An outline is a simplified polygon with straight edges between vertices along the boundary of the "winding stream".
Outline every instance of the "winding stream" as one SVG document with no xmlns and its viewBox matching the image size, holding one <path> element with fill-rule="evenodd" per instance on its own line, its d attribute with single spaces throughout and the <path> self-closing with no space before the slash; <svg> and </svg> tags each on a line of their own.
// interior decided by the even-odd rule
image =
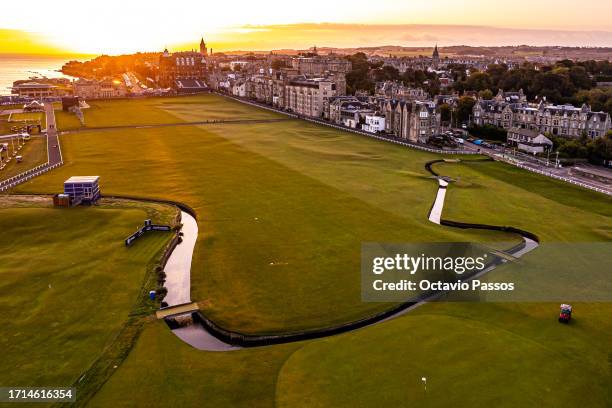
<svg viewBox="0 0 612 408">
<path fill-rule="evenodd" d="M 182 234 L 182 242 L 176 246 L 168 260 L 164 269 L 166 273 L 166 281 L 165 286 L 169 289 L 164 301 L 170 306 L 174 306 L 191 302 L 190 295 L 190 273 L 193 253 L 198 234 L 198 228 L 196 219 L 186 212 L 181 210 Z"/>
<path fill-rule="evenodd" d="M 190 324 L 179 327 L 168 320 L 166 320 L 176 336 L 197 349 L 211 351 L 227 351 L 239 349 L 241 342 L 250 347 L 292 342 L 324 337 L 365 327 L 398 317 L 419 306 L 442 295 L 446 292 L 438 292 L 423 295 L 416 300 L 399 305 L 388 311 L 353 322 L 334 327 L 297 333 L 293 333 L 265 336 L 248 336 L 227 331 L 217 326 L 198 312 L 186 315 Z M 167 276 L 165 285 L 168 291 L 165 301 L 169 306 L 178 305 L 190 302 L 190 275 L 192 256 L 198 234 L 197 220 L 186 211 L 181 210 L 183 240 L 172 252 L 164 269 Z M 450 178 L 438 175 L 432 168 L 432 164 L 444 162 L 444 160 L 435 160 L 427 163 L 425 167 L 437 181 L 439 187 L 428 217 L 430 222 L 451 227 L 500 230 L 516 233 L 522 236 L 523 243 L 507 251 L 509 255 L 518 258 L 538 247 L 537 237 L 531 233 L 510 227 L 502 227 L 477 224 L 458 223 L 441 219 Z M 506 260 L 501 259 L 471 276 L 467 280 L 473 279 L 492 271 Z"/>
</svg>

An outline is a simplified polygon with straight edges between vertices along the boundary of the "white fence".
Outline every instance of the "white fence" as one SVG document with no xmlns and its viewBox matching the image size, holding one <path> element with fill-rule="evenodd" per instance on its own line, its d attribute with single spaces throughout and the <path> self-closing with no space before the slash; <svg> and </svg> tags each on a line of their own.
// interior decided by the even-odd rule
<svg viewBox="0 0 612 408">
<path fill-rule="evenodd" d="M 434 153 L 445 154 L 460 154 L 471 155 L 480 153 L 468 150 L 459 150 L 455 149 L 451 150 L 439 149 L 411 142 L 403 141 L 388 137 L 385 137 L 358 129 L 348 127 L 332 123 L 322 120 L 303 116 L 288 112 L 263 104 L 229 95 L 219 93 L 217 94 L 246 104 L 265 109 L 310 122 L 326 126 L 372 138 L 401 145 L 404 146 Z"/>
<path fill-rule="evenodd" d="M 406 142 L 390 138 L 384 137 L 357 129 L 350 128 L 327 122 L 322 120 L 305 117 L 277 109 L 266 105 L 236 97 L 230 95 L 218 94 L 243 103 L 262 108 L 293 117 L 302 119 L 311 122 L 358 134 L 376 139 L 401 145 L 408 147 L 439 154 L 481 154 L 477 152 L 465 150 L 450 150 L 438 149 L 414 143 Z M 496 159 L 526 170 L 579 186 L 608 195 L 612 195 L 612 192 L 574 179 L 562 176 L 546 171 L 532 168 L 521 163 L 502 159 L 498 157 Z"/>
<path fill-rule="evenodd" d="M 533 168 L 524 164 L 510 161 L 502 160 L 505 162 L 513 165 L 522 169 L 559 180 L 567 182 L 585 188 L 601 193 L 608 195 L 612 195 L 612 192 L 577 180 L 559 175 L 553 173 L 549 171 L 542 170 Z"/>
<path fill-rule="evenodd" d="M 63 162 L 59 162 L 55 164 L 50 166 L 46 163 L 45 163 L 34 168 L 26 171 L 1 182 L 0 183 L 0 192 L 3 192 L 12 188 L 33 178 L 45 173 L 62 165 L 63 165 Z"/>
</svg>

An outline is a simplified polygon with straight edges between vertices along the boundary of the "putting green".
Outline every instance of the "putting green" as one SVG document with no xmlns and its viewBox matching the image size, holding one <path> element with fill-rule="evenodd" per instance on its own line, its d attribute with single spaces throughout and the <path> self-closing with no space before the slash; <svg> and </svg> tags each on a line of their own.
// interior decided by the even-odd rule
<svg viewBox="0 0 612 408">
<path fill-rule="evenodd" d="M 607 400 L 606 393 L 609 377 L 606 361 L 607 349 L 603 338 L 592 339 L 577 331 L 594 329 L 588 327 L 570 328 L 557 322 L 554 315 L 556 305 L 549 307 L 536 304 L 528 306 L 459 305 L 454 316 L 440 313 L 450 309 L 447 304 L 427 306 L 412 315 L 356 332 L 308 344 L 296 352 L 284 363 L 277 380 L 276 405 L 280 407 L 308 406 L 313 407 L 345 406 L 360 407 L 385 406 L 497 406 L 576 406 L 605 407 Z M 604 315 L 612 310 L 609 306 L 603 310 L 587 305 L 581 308 L 584 320 L 605 325 L 607 331 L 612 328 Z M 497 321 L 488 320 L 485 315 L 497 313 Z M 545 317 L 547 308 L 551 314 Z"/>
</svg>

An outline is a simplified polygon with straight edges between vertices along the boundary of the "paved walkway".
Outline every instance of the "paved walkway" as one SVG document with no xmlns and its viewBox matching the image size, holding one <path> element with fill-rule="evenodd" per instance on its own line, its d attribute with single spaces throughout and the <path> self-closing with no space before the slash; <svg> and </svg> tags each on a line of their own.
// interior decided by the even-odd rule
<svg viewBox="0 0 612 408">
<path fill-rule="evenodd" d="M 46 115 L 46 126 L 47 128 L 45 137 L 47 138 L 47 162 L 43 164 L 23 172 L 6 180 L 0 181 L 0 192 L 6 191 L 16 186 L 55 168 L 62 165 L 63 161 L 60 144 L 57 131 L 53 105 L 50 103 L 46 103 L 44 107 Z"/>
<path fill-rule="evenodd" d="M 166 275 L 166 280 L 164 285 L 168 290 L 167 294 L 164 300 L 169 306 L 173 306 L 191 302 L 190 293 L 190 273 L 192 260 L 192 256 L 198 235 L 198 226 L 196 220 L 188 213 L 181 211 L 182 233 L 182 242 L 176 246 L 169 258 L 164 268 Z"/>
<path fill-rule="evenodd" d="M 446 193 L 448 184 L 449 183 L 441 178 L 438 179 L 439 187 L 435 201 L 429 215 L 429 221 L 434 222 L 432 223 L 440 224 L 445 198 Z"/>
<path fill-rule="evenodd" d="M 58 133 L 56 127 L 56 122 L 54 113 L 54 109 L 52 103 L 46 103 L 45 106 L 46 120 L 47 142 L 48 162 L 49 166 L 53 166 L 62 162 L 62 157 L 61 150 L 58 137 Z"/>
</svg>

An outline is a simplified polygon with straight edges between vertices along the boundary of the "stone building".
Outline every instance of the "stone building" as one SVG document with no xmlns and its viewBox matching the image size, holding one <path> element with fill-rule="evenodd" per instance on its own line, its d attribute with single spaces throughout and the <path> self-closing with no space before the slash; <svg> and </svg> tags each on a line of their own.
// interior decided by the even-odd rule
<svg viewBox="0 0 612 408">
<path fill-rule="evenodd" d="M 320 56 L 316 55 L 312 57 L 300 57 L 291 59 L 291 66 L 297 75 L 304 75 L 310 77 L 324 77 L 333 75 L 339 95 L 346 95 L 346 75 L 352 68 L 351 62 L 343 58 L 334 56 Z"/>
<path fill-rule="evenodd" d="M 414 88 L 406 86 L 402 83 L 397 81 L 385 81 L 375 83 L 375 96 L 378 96 L 392 99 L 405 100 L 426 100 L 429 98 L 429 94 L 423 89 L 419 87 L 418 88 Z"/>
<path fill-rule="evenodd" d="M 407 140 L 412 142 L 427 143 L 430 137 L 439 134 L 441 115 L 434 102 L 389 100 L 384 102 L 381 110 L 384 114 L 386 132 Z"/>
<path fill-rule="evenodd" d="M 324 113 L 324 118 L 333 123 L 342 124 L 346 125 L 349 121 L 356 124 L 364 123 L 367 115 L 374 115 L 377 111 L 379 107 L 375 104 L 370 102 L 368 97 L 342 96 L 335 96 L 337 97 L 328 98 L 325 104 Z"/>
<path fill-rule="evenodd" d="M 286 109 L 301 115 L 320 118 L 323 117 L 325 99 L 338 95 L 337 85 L 332 78 L 315 78 L 297 77 L 288 81 L 284 87 L 283 98 L 283 107 Z"/>
<path fill-rule="evenodd" d="M 109 78 L 101 80 L 89 79 L 84 79 L 82 78 L 73 82 L 73 96 L 85 99 L 103 99 L 118 98 L 127 96 L 128 91 L 125 85 L 122 81 L 115 81 Z"/>
<path fill-rule="evenodd" d="M 351 62 L 343 58 L 332 56 L 317 56 L 319 55 L 311 57 L 299 57 L 291 59 L 291 64 L 294 69 L 296 69 L 299 74 L 308 75 L 322 75 L 328 72 L 335 73 L 348 73 L 352 68 Z"/>
<path fill-rule="evenodd" d="M 437 45 L 436 43 L 434 50 L 432 54 L 432 65 L 434 69 L 438 68 L 440 64 L 440 57 Z"/>
<path fill-rule="evenodd" d="M 476 126 L 491 125 L 506 129 L 515 128 L 528 129 L 551 135 L 575 138 L 579 138 L 584 134 L 591 138 L 603 137 L 612 126 L 610 115 L 604 112 L 593 112 L 589 106 L 584 104 L 579 108 L 569 104 L 563 105 L 546 104 L 543 100 L 538 104 L 528 104 L 522 90 L 517 93 L 503 93 L 501 90 L 493 100 L 478 100 L 473 109 L 472 121 Z"/>
<path fill-rule="evenodd" d="M 208 54 L 205 42 L 202 38 L 199 51 L 187 51 L 170 53 L 166 48 L 160 57 L 159 66 L 158 82 L 161 87 L 174 88 L 180 88 L 186 85 L 192 86 L 200 84 L 205 88 L 204 81 L 206 74 L 206 58 Z M 179 83 L 182 80 L 186 80 L 184 84 Z"/>
</svg>

